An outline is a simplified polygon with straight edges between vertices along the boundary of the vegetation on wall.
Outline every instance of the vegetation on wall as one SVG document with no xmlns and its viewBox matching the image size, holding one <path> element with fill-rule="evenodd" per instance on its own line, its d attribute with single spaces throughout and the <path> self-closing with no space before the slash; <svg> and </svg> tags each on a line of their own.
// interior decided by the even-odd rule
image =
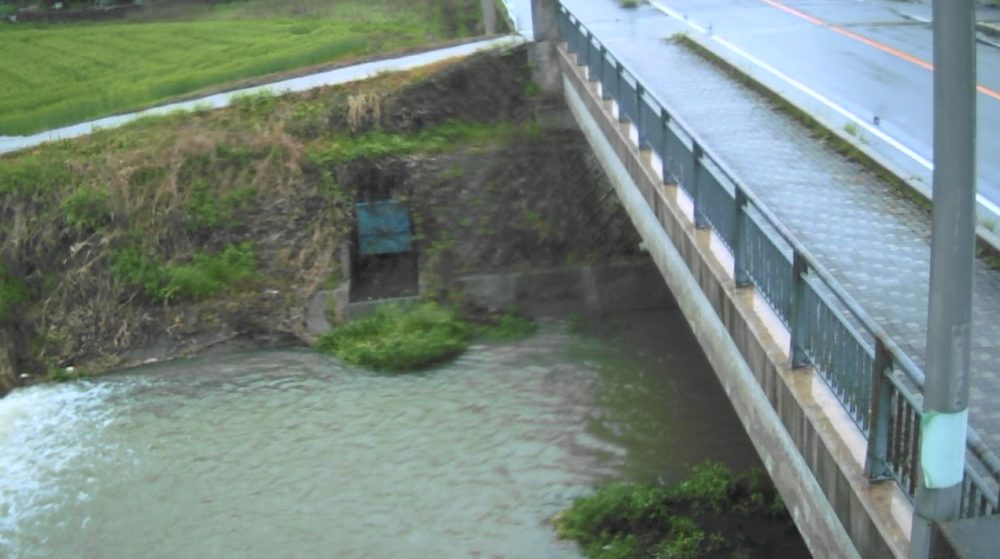
<svg viewBox="0 0 1000 559">
<path fill-rule="evenodd" d="M 8 275 L 5 269 L 0 266 L 0 321 L 6 320 L 16 305 L 28 299 L 29 295 L 27 288 L 22 281 Z"/>
<path fill-rule="evenodd" d="M 120 363 L 127 352 L 167 336 L 171 347 L 186 348 L 200 337 L 262 336 L 307 340 L 304 315 L 307 299 L 337 271 L 337 254 L 353 229 L 354 203 L 368 184 L 364 174 L 391 161 L 434 161 L 443 151 L 475 165 L 483 150 L 502 150 L 540 136 L 522 108 L 527 66 L 523 50 L 457 63 L 452 61 L 406 73 L 385 74 L 373 80 L 283 96 L 266 93 L 241 97 L 229 109 L 192 111 L 145 118 L 125 126 L 0 157 L 0 328 L 9 341 L 0 360 L 0 386 L 11 387 L 22 372 L 35 379 L 69 368 L 98 372 Z M 438 191 L 425 179 L 427 190 L 408 192 L 414 202 Z M 480 77 L 503 72 L 506 77 L 499 86 Z M 459 80 L 468 85 L 460 92 L 444 85 Z M 460 189 L 462 177 L 447 177 Z M 457 92 L 443 102 L 442 91 Z M 496 161 L 497 170 L 511 167 Z M 501 197 L 505 189 L 490 190 Z"/>
</svg>

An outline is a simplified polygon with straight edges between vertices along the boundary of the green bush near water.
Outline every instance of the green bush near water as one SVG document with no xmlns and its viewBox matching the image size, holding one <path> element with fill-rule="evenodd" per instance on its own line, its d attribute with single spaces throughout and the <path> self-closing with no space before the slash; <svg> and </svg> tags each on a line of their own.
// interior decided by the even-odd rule
<svg viewBox="0 0 1000 559">
<path fill-rule="evenodd" d="M 649 484 L 619 483 L 606 486 L 590 496 L 578 499 L 554 519 L 557 533 L 563 538 L 577 541 L 587 557 L 598 559 L 654 558 L 667 559 L 693 559 L 703 557 L 770 557 L 779 547 L 770 541 L 763 550 L 759 548 L 763 539 L 759 534 L 741 534 L 738 530 L 783 533 L 789 529 L 790 521 L 781 501 L 759 470 L 739 477 L 723 465 L 709 462 L 696 467 L 687 479 L 671 487 Z M 769 529 L 759 530 L 762 525 Z"/>
<path fill-rule="evenodd" d="M 460 353 L 466 349 L 472 337 L 472 328 L 458 317 L 454 311 L 434 303 L 422 303 L 408 308 L 393 306 L 381 307 L 372 315 L 350 322 L 323 335 L 316 343 L 316 348 L 321 351 L 334 354 L 346 362 L 380 371 L 399 371 L 422 368 L 443 361 Z"/>
<path fill-rule="evenodd" d="M 534 323 L 524 318 L 502 315 L 492 324 L 479 325 L 463 320 L 456 311 L 433 302 L 425 302 L 408 307 L 383 305 L 371 315 L 348 323 L 322 335 L 314 345 L 317 350 L 335 355 L 347 363 L 379 371 L 404 371 L 424 368 L 460 355 L 476 337 L 490 340 L 509 340 L 529 335 L 535 331 Z"/>
</svg>

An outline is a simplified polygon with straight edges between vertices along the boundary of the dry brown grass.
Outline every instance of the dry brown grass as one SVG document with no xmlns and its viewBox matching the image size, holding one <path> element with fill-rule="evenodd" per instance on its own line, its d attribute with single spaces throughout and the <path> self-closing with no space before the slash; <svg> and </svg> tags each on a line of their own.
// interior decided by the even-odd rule
<svg viewBox="0 0 1000 559">
<path fill-rule="evenodd" d="M 347 124 L 352 134 L 357 134 L 379 126 L 381 119 L 383 95 L 375 90 L 354 94 L 348 97 Z"/>
</svg>

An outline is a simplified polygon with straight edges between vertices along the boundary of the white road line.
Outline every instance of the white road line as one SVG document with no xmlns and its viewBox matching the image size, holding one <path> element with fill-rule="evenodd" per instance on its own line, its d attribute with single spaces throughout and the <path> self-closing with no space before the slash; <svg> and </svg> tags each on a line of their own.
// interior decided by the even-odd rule
<svg viewBox="0 0 1000 559">
<path fill-rule="evenodd" d="M 665 14 L 683 23 L 721 45 L 752 64 L 769 73 L 845 118 L 908 157 L 929 171 L 933 171 L 933 163 L 915 151 L 855 114 L 816 91 L 791 77 L 718 35 L 708 33 L 706 28 L 691 21 L 685 16 L 668 7 L 656 0 L 650 0 L 650 4 Z M 995 214 L 1000 214 L 1000 207 L 981 195 L 977 193 L 976 198 L 977 202 Z"/>
<path fill-rule="evenodd" d="M 707 29 L 688 19 L 687 17 L 655 0 L 650 0 L 650 4 L 657 9 L 667 15 L 684 23 L 703 34 L 707 34 Z"/>
</svg>

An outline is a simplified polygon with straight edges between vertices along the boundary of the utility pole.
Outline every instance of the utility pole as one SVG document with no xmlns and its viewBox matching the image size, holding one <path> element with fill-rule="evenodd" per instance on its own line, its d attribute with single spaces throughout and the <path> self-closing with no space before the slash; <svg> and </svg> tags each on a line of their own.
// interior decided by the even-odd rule
<svg viewBox="0 0 1000 559">
<path fill-rule="evenodd" d="M 975 242 L 975 163 L 976 101 L 974 11 L 973 0 L 933 0 L 934 67 L 934 151 L 932 233 L 926 376 L 921 424 L 920 471 L 911 538 L 910 559 L 927 559 L 932 542 L 934 523 L 958 519 L 965 457 L 968 410 L 971 334 L 972 276 Z"/>
</svg>

